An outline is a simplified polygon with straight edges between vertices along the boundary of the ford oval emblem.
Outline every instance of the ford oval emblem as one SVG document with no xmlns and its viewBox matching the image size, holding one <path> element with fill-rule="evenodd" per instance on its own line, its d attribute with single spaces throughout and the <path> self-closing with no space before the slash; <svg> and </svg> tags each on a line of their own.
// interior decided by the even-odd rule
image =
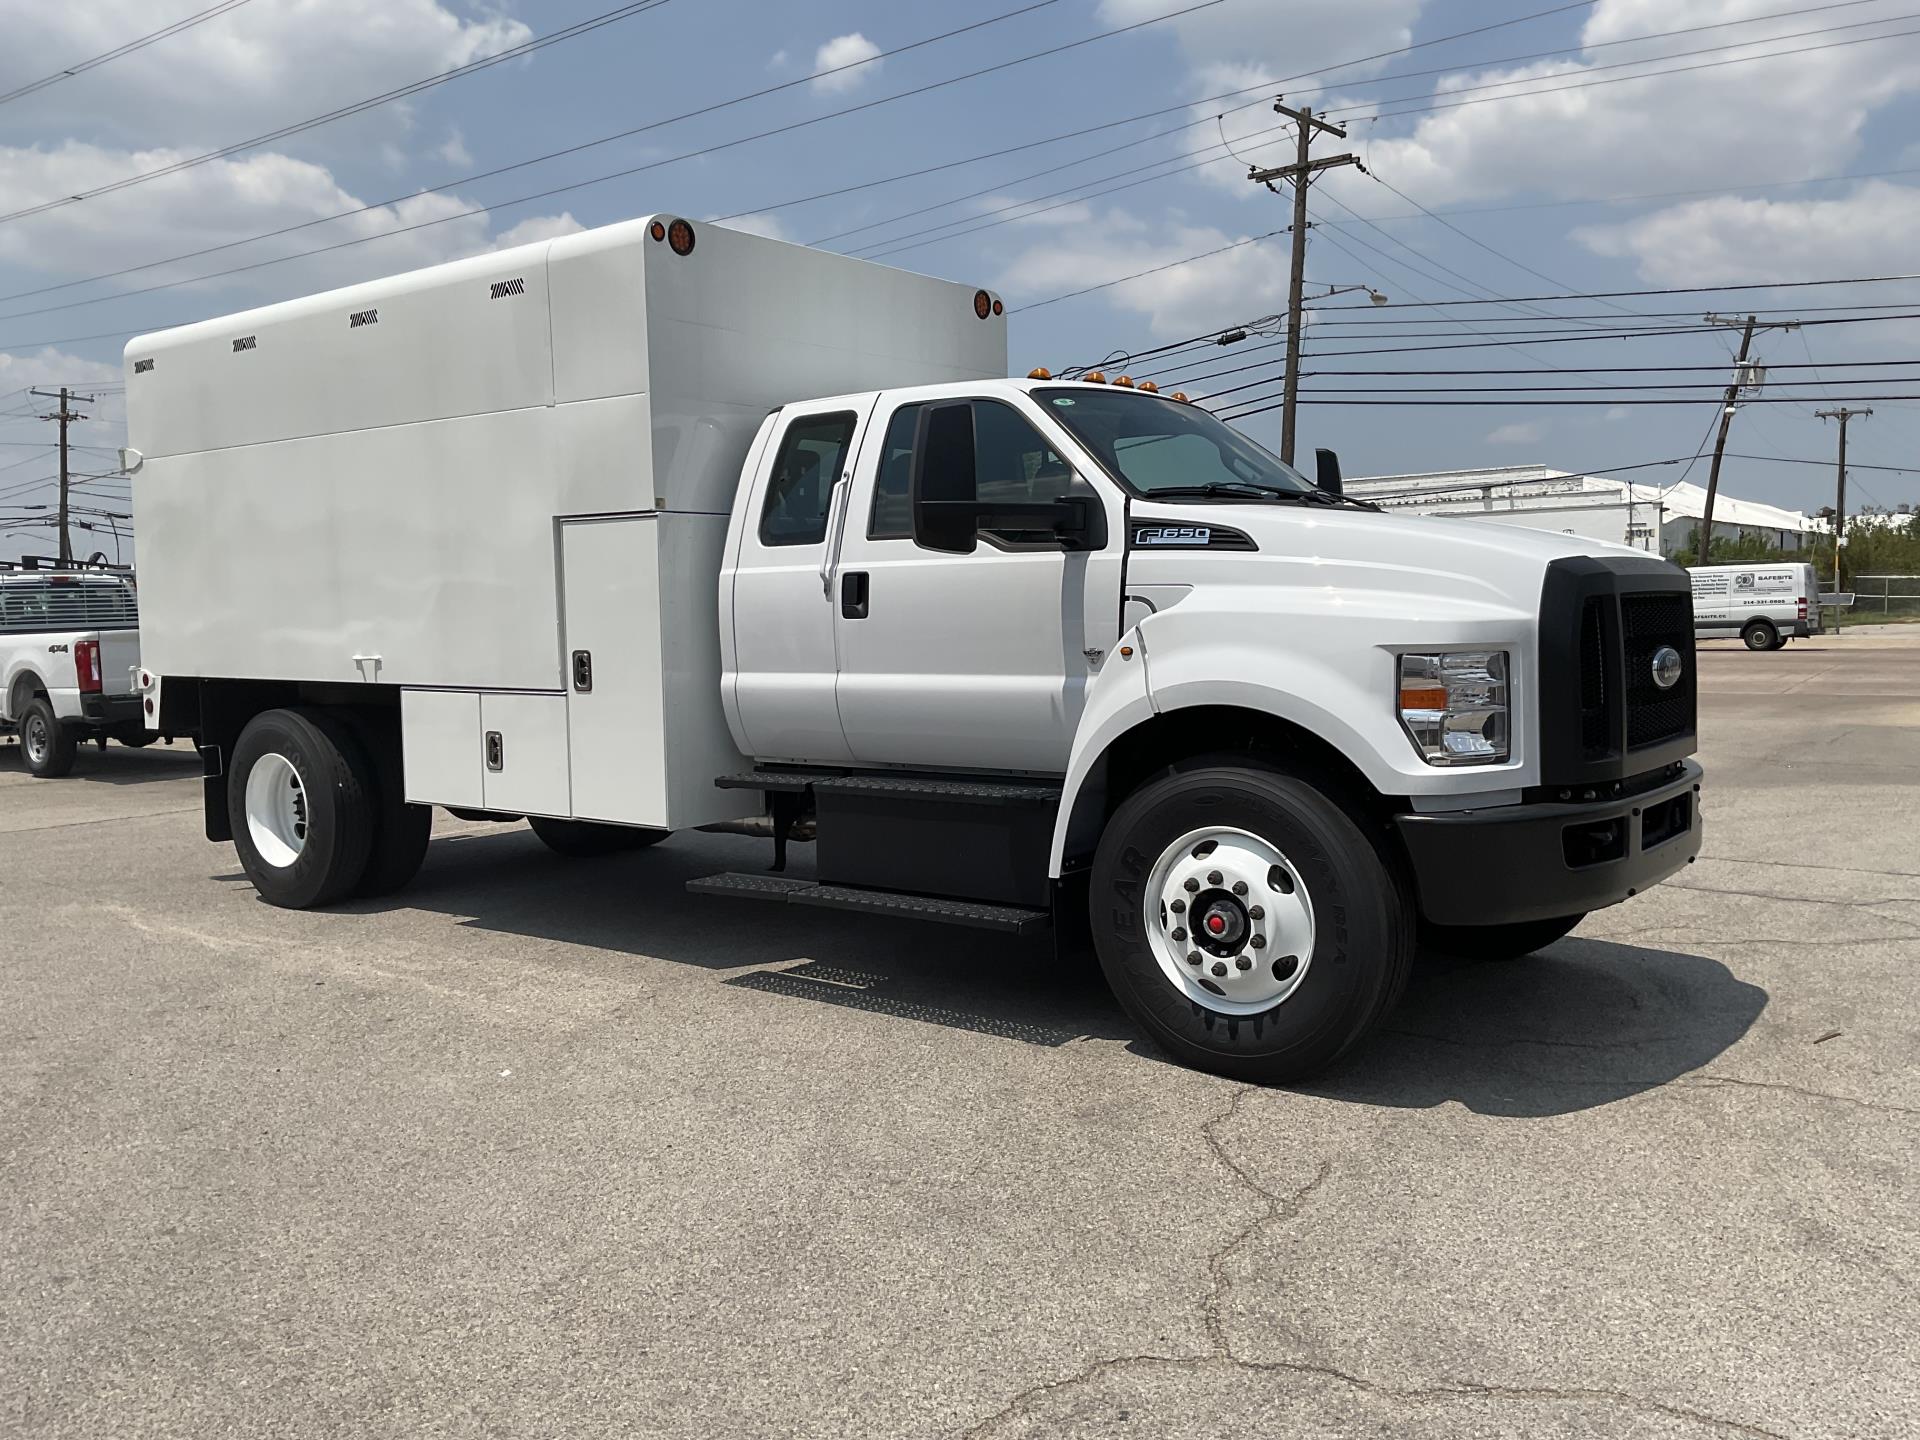
<svg viewBox="0 0 1920 1440">
<path fill-rule="evenodd" d="M 1678 683 L 1684 667 L 1680 653 L 1673 646 L 1660 646 L 1651 657 L 1651 671 L 1654 682 L 1659 689 L 1668 690 Z"/>
</svg>

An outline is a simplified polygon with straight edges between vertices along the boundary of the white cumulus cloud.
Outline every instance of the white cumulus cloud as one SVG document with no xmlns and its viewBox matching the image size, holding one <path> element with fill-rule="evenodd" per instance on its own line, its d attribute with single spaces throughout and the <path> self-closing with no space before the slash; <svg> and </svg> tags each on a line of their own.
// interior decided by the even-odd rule
<svg viewBox="0 0 1920 1440">
<path fill-rule="evenodd" d="M 882 53 L 879 47 L 860 33 L 854 32 L 827 40 L 816 52 L 812 88 L 827 93 L 845 92 L 854 89 L 881 67 L 878 63 L 869 63 Z"/>
</svg>

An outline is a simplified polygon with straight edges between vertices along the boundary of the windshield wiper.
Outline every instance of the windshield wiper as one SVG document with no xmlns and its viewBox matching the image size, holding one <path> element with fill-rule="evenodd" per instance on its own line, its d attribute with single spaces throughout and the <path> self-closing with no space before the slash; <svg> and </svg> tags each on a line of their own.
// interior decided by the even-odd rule
<svg viewBox="0 0 1920 1440">
<path fill-rule="evenodd" d="M 1232 481 L 1165 487 L 1158 487 L 1146 492 L 1143 498 L 1190 497 L 1208 498 L 1219 497 L 1246 498 L 1304 503 L 1320 492 L 1287 490 L 1277 486 L 1268 486 L 1252 482 Z"/>
</svg>

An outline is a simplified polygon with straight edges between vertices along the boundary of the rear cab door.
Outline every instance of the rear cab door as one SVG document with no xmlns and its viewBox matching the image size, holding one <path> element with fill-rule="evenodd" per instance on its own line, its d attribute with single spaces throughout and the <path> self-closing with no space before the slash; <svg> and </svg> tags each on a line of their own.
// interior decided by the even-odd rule
<svg viewBox="0 0 1920 1440">
<path fill-rule="evenodd" d="M 736 514 L 731 546 L 728 673 L 729 711 L 741 731 L 742 748 L 755 759 L 840 764 L 852 761 L 834 694 L 838 667 L 832 559 L 835 539 L 847 502 L 852 472 L 875 401 L 872 394 L 788 405 L 777 414 Z"/>
</svg>

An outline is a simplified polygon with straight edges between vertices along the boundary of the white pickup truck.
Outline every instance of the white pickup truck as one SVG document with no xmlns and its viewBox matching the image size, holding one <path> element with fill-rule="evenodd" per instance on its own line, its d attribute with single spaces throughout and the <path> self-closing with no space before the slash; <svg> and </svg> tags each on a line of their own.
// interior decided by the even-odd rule
<svg viewBox="0 0 1920 1440">
<path fill-rule="evenodd" d="M 770 834 L 773 868 L 694 881 L 698 892 L 1091 940 L 1120 1002 L 1154 1039 L 1187 1062 L 1265 1082 L 1309 1075 L 1357 1043 L 1398 998 L 1419 940 L 1488 958 L 1523 955 L 1689 863 L 1701 846 L 1691 611 L 1686 574 L 1644 554 L 1500 526 L 1392 517 L 1341 496 L 1336 461 L 1311 482 L 1195 405 L 1130 384 L 1007 379 L 1004 305 L 993 293 L 660 215 L 136 339 L 126 349 L 130 446 L 145 601 L 149 724 L 202 745 L 208 838 L 230 841 L 263 897 L 296 908 L 398 889 L 423 862 L 432 805 L 517 820 L 568 856 L 635 849 L 696 827 Z M 787 870 L 789 842 L 812 838 L 809 874 Z"/>
<path fill-rule="evenodd" d="M 0 566 L 0 735 L 18 736 L 28 772 L 47 779 L 71 772 L 79 743 L 92 738 L 104 746 L 110 738 L 138 748 L 155 738 L 144 723 L 135 675 L 139 662 L 138 606 L 132 582 L 122 574 L 90 570 L 57 570 Z"/>
</svg>

